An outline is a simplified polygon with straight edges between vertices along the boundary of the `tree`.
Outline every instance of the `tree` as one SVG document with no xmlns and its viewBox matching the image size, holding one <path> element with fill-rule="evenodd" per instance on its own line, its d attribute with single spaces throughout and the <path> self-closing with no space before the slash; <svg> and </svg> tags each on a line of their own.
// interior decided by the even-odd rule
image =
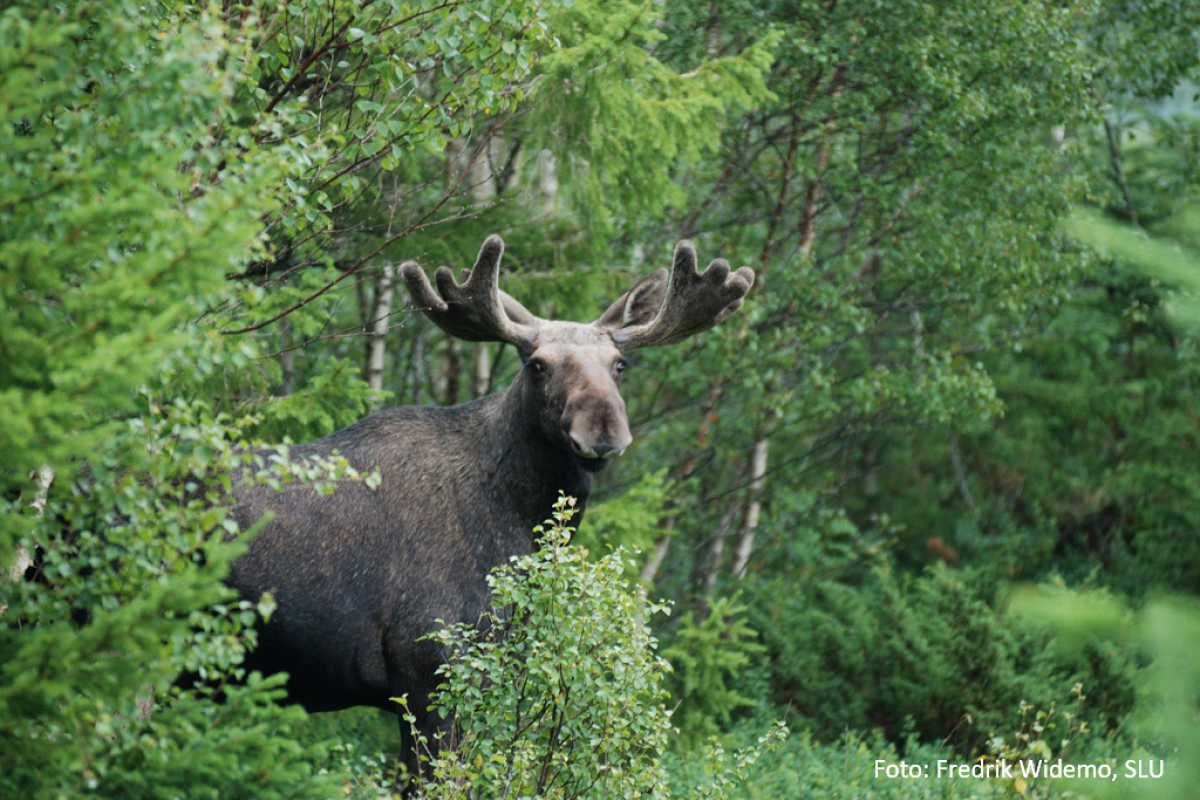
<svg viewBox="0 0 1200 800">
<path fill-rule="evenodd" d="M 31 487 L 31 473 L 45 464 L 68 481 L 76 459 L 93 451 L 139 403 L 136 390 L 158 370 L 162 361 L 196 334 L 184 328 L 223 289 L 224 273 L 261 251 L 259 218 L 279 207 L 272 187 L 285 173 L 279 159 L 267 153 L 245 153 L 210 136 L 229 119 L 228 101 L 237 87 L 236 63 L 245 49 L 228 41 L 220 21 L 204 15 L 194 20 L 141 17 L 129 3 L 108 7 L 84 3 L 64 15 L 36 6 L 7 7 L 0 18 L 0 56 L 3 60 L 0 139 L 7 160 L 0 174 L 0 259 L 4 264 L 0 326 L 0 445 L 8 456 L 0 477 L 6 500 Z M 176 24 L 179 32 L 157 36 Z"/>
<path fill-rule="evenodd" d="M 988 560 L 1018 579 L 1052 575 L 1110 586 L 1137 597 L 1155 589 L 1192 590 L 1200 558 L 1186 531 L 1192 529 L 1200 476 L 1195 472 L 1195 302 L 1191 295 L 1197 276 L 1196 172 L 1194 154 L 1198 145 L 1195 98 L 1188 80 L 1196 78 L 1195 9 L 1188 4 L 1132 4 L 1100 3 L 1082 31 L 1080 45 L 1092 68 L 1086 99 L 1091 118 L 1063 131 L 1070 166 L 1088 190 L 1063 224 L 1084 265 L 1071 287 L 1071 297 L 1047 323 L 1019 341 L 1019 348 L 995 351 L 982 359 L 1007 410 L 998 425 L 963 426 L 958 436 L 896 450 L 887 471 L 916 478 L 890 485 L 892 515 L 915 530 L 946 529 L 948 544 L 966 561 Z M 936 508 L 913 502 L 932 491 L 941 498 Z"/>
<path fill-rule="evenodd" d="M 900 3 L 884 9 L 855 4 L 749 2 L 715 9 L 706 4 L 684 7 L 668 20 L 669 38 L 685 61 L 703 47 L 717 54 L 773 29 L 784 37 L 768 83 L 776 99 L 730 124 L 720 156 L 687 174 L 688 200 L 677 209 L 669 226 L 751 256 L 761 277 L 743 331 L 731 330 L 678 358 L 654 362 L 653 413 L 673 420 L 654 434 L 694 442 L 672 467 L 695 510 L 679 523 L 694 536 L 663 576 L 673 591 L 708 585 L 712 569 L 735 580 L 765 563 L 789 563 L 790 532 L 817 520 L 833 489 L 860 486 L 851 517 L 874 538 L 893 535 L 880 512 L 880 462 L 897 432 L 917 426 L 950 426 L 994 418 L 1002 408 L 977 354 L 1012 341 L 1064 298 L 1081 260 L 1065 246 L 1058 221 L 1076 191 L 1051 136 L 1053 126 L 1081 118 L 1085 68 L 1074 36 L 1080 13 L 1051 4 L 996 5 Z M 723 366 L 748 357 L 756 366 L 735 377 Z M 705 410 L 697 438 L 696 407 Z"/>
<path fill-rule="evenodd" d="M 270 603 L 237 602 L 219 580 L 240 549 L 220 540 L 231 524 L 220 501 L 235 463 L 228 425 L 167 388 L 175 380 L 187 383 L 235 353 L 216 349 L 213 337 L 188 324 L 224 292 L 225 273 L 261 253 L 261 217 L 279 207 L 272 189 L 287 172 L 277 157 L 212 138 L 228 119 L 239 63 L 249 51 L 225 37 L 223 21 L 210 15 L 155 17 L 133 3 L 82 3 L 67 10 L 15 5 L 0 12 L 0 144 L 7 156 L 0 178 L 0 259 L 4 264 L 0 332 L 0 443 L 8 456 L 0 476 L 4 514 L 0 545 L 6 576 L 0 586 L 0 711 L 7 720 L 0 735 L 0 794 L 23 797 L 200 795 L 271 797 L 325 796 L 330 786 L 313 774 L 307 749 L 279 733 L 304 715 L 277 707 L 279 679 L 224 686 L 225 705 L 214 705 L 211 685 L 170 688 L 186 669 L 218 686 L 235 675 L 254 620 L 270 611 Z M 31 561 L 8 573 L 18 538 Z M 278 480 L 296 472 L 281 465 L 262 474 Z M 36 492 L 31 473 L 43 476 Z"/>
</svg>

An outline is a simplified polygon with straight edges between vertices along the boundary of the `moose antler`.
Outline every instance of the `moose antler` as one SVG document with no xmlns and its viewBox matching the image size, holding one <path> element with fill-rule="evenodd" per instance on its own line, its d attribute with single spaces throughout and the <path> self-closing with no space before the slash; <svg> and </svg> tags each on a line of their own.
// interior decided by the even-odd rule
<svg viewBox="0 0 1200 800">
<path fill-rule="evenodd" d="M 424 271 L 417 263 L 410 261 L 401 265 L 401 275 L 415 304 L 439 327 L 456 338 L 468 341 L 498 341 L 512 344 L 520 348 L 527 348 L 535 338 L 540 320 L 528 311 L 517 301 L 498 288 L 499 267 L 504 248 L 502 238 L 493 234 L 485 240 L 474 266 L 461 284 L 456 281 L 450 268 L 443 265 L 436 270 L 435 278 L 440 296 L 435 295 Z"/>
<path fill-rule="evenodd" d="M 665 270 L 659 270 L 629 292 L 625 324 L 612 331 L 614 341 L 622 350 L 676 343 L 718 324 L 739 308 L 755 279 L 754 270 L 743 266 L 731 275 L 729 264 L 723 259 L 714 259 L 703 273 L 698 272 L 696 252 L 691 242 L 684 240 L 677 245 L 669 279 Z M 645 323 L 637 324 L 630 313 L 637 301 L 645 302 L 646 295 L 657 295 L 657 313 Z"/>
</svg>

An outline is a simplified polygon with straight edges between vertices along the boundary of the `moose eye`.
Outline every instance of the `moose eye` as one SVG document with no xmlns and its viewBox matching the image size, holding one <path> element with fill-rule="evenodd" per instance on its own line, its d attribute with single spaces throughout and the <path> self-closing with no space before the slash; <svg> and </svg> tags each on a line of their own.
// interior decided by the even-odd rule
<svg viewBox="0 0 1200 800">
<path fill-rule="evenodd" d="M 526 362 L 526 366 L 533 375 L 541 375 L 545 370 L 545 363 L 537 359 L 531 359 Z"/>
<path fill-rule="evenodd" d="M 626 360 L 622 358 L 617 360 L 614 367 L 617 373 L 620 374 L 624 372 L 628 368 L 629 364 Z"/>
</svg>

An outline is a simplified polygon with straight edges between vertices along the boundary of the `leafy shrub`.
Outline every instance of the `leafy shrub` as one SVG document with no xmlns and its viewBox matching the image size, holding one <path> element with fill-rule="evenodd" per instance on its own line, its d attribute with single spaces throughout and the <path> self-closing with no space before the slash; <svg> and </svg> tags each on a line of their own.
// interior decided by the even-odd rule
<svg viewBox="0 0 1200 800">
<path fill-rule="evenodd" d="M 1150 601 L 1134 615 L 1125 610 L 1121 602 L 1105 594 L 1043 586 L 1015 594 L 1013 608 L 1025 615 L 1040 619 L 1058 633 L 1066 648 L 1082 648 L 1091 640 L 1131 641 L 1141 647 L 1151 663 L 1137 675 L 1138 703 L 1132 718 L 1130 742 L 1117 751 L 1113 768 L 1125 778 L 1126 760 L 1162 760 L 1157 768 L 1162 779 L 1118 780 L 1097 788 L 1080 783 L 1075 787 L 1099 798 L 1153 798 L 1157 800 L 1180 800 L 1195 798 L 1200 781 L 1200 728 L 1195 724 L 1200 703 L 1200 606 L 1193 597 L 1159 597 Z"/>
<path fill-rule="evenodd" d="M 896 765 L 902 763 L 936 764 L 938 759 L 952 759 L 956 764 L 963 761 L 934 746 L 911 744 L 902 751 L 880 735 L 849 731 L 828 743 L 821 743 L 809 732 L 794 735 L 780 747 L 765 755 L 747 772 L 738 796 L 747 800 L 776 800 L 780 798 L 803 798 L 807 800 L 830 800 L 846 798 L 871 798 L 875 800 L 959 800 L 963 798 L 992 796 L 985 781 L 946 775 L 924 779 L 889 778 L 876 772 L 877 760 Z M 674 754 L 667 760 L 672 793 L 685 796 L 706 779 L 705 766 L 688 754 Z M 763 723 L 756 720 L 738 726 L 728 737 L 734 743 L 753 742 L 763 729 Z"/>
<path fill-rule="evenodd" d="M 670 665 L 659 655 L 647 624 L 649 616 L 666 611 L 665 605 L 648 601 L 621 578 L 626 566 L 620 550 L 592 563 L 581 549 L 567 545 L 574 501 L 562 498 L 556 506 L 553 522 L 538 530 L 543 549 L 495 571 L 489 578 L 495 608 L 480 626 L 453 625 L 431 636 L 453 655 L 442 671 L 447 681 L 435 700 L 443 714 L 454 714 L 453 749 L 443 749 L 433 762 L 435 781 L 423 790 L 426 798 L 547 797 L 562 798 L 669 797 L 663 762 L 673 732 L 664 681 Z M 725 798 L 733 781 L 753 764 L 765 747 L 783 738 L 787 731 L 776 725 L 756 745 L 727 756 L 720 747 L 709 752 L 707 780 L 694 789 L 700 797 Z"/>
<path fill-rule="evenodd" d="M 255 640 L 253 625 L 274 608 L 268 597 L 256 602 L 241 600 L 221 582 L 233 560 L 244 551 L 244 542 L 226 539 L 239 531 L 229 514 L 230 475 L 249 466 L 259 480 L 270 483 L 331 475 L 321 467 L 277 461 L 256 465 L 254 455 L 232 448 L 231 432 L 221 420 L 204 417 L 203 407 L 180 403 L 160 408 L 118 430 L 90 460 L 91 469 L 75 483 L 56 481 L 22 546 L 37 557 L 22 581 L 0 581 L 0 756 L 0 797 L 70 797 L 325 798 L 333 784 L 312 769 L 323 748 L 299 745 L 289 730 L 306 716 L 300 707 L 279 707 L 284 678 L 247 675 L 240 665 Z"/>
<path fill-rule="evenodd" d="M 761 632 L 774 701 L 787 704 L 809 722 L 817 738 L 830 742 L 847 729 L 881 729 L 893 742 L 912 732 L 925 742 L 952 737 L 964 756 L 982 751 L 990 733 L 1008 728 L 1008 718 L 1022 700 L 1046 708 L 1066 687 L 1079 680 L 1086 686 L 1107 687 L 1080 708 L 1068 708 L 1102 724 L 1118 725 L 1134 704 L 1133 665 L 1125 650 L 1112 645 L 1097 645 L 1071 655 L 1055 651 L 1046 632 L 997 612 L 998 586 L 981 571 L 955 570 L 940 565 L 911 580 L 898 580 L 888 569 L 879 569 L 858 588 L 828 580 L 802 592 L 773 580 L 758 585 L 750 599 L 750 623 Z"/>
</svg>

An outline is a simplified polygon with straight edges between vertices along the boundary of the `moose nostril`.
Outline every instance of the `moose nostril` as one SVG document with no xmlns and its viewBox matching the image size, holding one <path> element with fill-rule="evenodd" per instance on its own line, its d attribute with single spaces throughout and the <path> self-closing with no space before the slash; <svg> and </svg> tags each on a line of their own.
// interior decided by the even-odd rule
<svg viewBox="0 0 1200 800">
<path fill-rule="evenodd" d="M 614 458 L 622 454 L 623 449 L 609 444 L 597 444 L 592 447 L 595 457 L 602 458 Z"/>
<path fill-rule="evenodd" d="M 588 445 L 580 442 L 572 436 L 568 436 L 571 447 L 576 454 L 586 458 L 597 459 L 610 459 L 618 457 L 624 452 L 624 448 L 605 443 L 600 443 Z"/>
</svg>

